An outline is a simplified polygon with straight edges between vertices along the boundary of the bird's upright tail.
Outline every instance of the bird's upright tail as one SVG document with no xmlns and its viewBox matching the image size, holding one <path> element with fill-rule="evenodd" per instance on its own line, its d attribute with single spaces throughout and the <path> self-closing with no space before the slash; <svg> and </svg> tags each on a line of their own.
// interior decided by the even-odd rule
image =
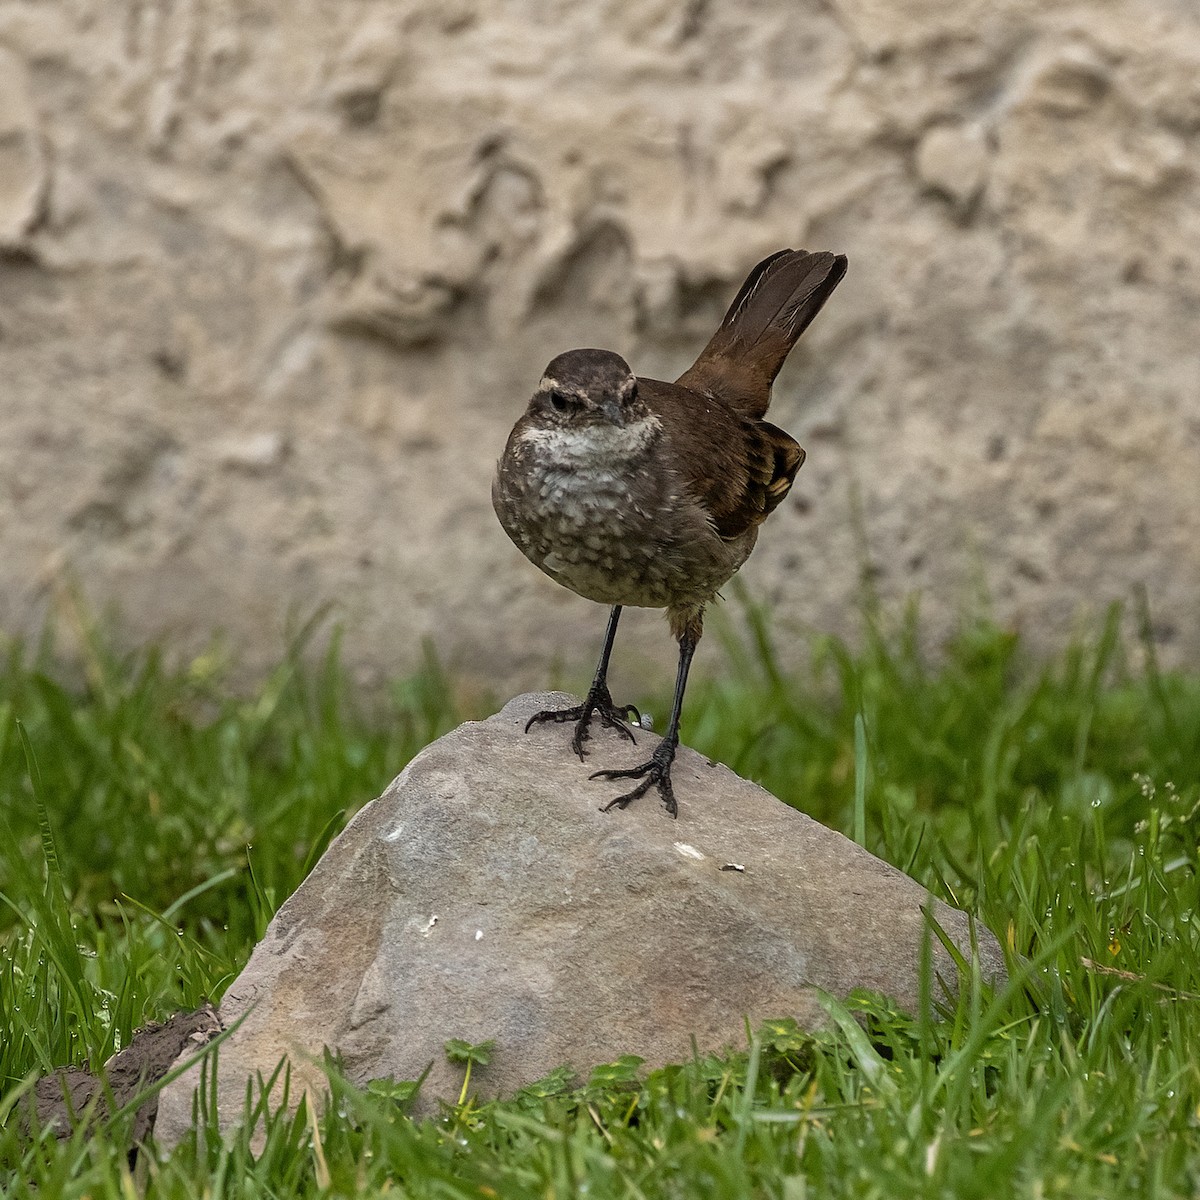
<svg viewBox="0 0 1200 1200">
<path fill-rule="evenodd" d="M 695 363 L 677 382 L 696 391 L 718 394 L 750 416 L 762 417 L 768 409 L 772 384 L 793 346 L 843 278 L 847 267 L 847 257 L 830 253 L 782 250 L 761 261 L 748 275 L 719 327 Z"/>
</svg>

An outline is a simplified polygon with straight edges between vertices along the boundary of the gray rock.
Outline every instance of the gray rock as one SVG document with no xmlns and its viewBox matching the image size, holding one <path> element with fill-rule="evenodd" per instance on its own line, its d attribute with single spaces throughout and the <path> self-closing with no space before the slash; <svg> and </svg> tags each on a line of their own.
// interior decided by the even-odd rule
<svg viewBox="0 0 1200 1200">
<path fill-rule="evenodd" d="M 571 754 L 566 726 L 523 727 L 534 711 L 575 701 L 558 693 L 520 696 L 487 721 L 465 725 L 423 750 L 381 797 L 358 814 L 275 918 L 219 1009 L 222 1022 L 243 1021 L 219 1050 L 219 1111 L 223 1123 L 238 1119 L 248 1077 L 269 1075 L 285 1053 L 293 1064 L 293 1089 L 322 1082 L 315 1064 L 325 1046 L 338 1049 L 351 1079 L 415 1079 L 432 1063 L 422 1102 L 458 1096 L 462 1071 L 447 1062 L 442 1046 L 449 1038 L 496 1042 L 491 1064 L 471 1076 L 481 1095 L 509 1092 L 568 1061 L 581 1071 L 632 1052 L 655 1064 L 689 1058 L 693 1035 L 702 1050 L 745 1045 L 745 1022 L 789 1015 L 810 1027 L 822 1018 L 814 986 L 842 997 L 853 988 L 879 989 L 910 1008 L 917 1004 L 924 906 L 969 956 L 968 920 L 897 870 L 719 765 L 682 746 L 673 773 L 681 814 L 673 822 L 651 795 L 622 812 L 600 813 L 615 787 L 586 778 L 593 765 L 634 765 L 658 739 L 641 731 L 635 748 L 609 731 L 596 733 L 586 767 Z M 192 1075 L 170 1085 L 161 1096 L 156 1137 L 172 1144 L 191 1123 Z M 1003 955 L 991 933 L 978 929 L 982 972 L 993 981 L 1004 977 Z M 935 942 L 935 971 L 953 989 L 957 978 L 948 954 Z"/>
</svg>

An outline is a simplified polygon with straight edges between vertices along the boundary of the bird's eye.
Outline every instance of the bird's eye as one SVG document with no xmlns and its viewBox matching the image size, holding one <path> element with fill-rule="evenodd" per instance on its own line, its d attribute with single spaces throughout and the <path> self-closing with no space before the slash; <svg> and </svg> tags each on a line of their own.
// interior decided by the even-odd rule
<svg viewBox="0 0 1200 1200">
<path fill-rule="evenodd" d="M 551 391 L 548 395 L 549 402 L 556 412 L 562 413 L 568 410 L 569 404 L 567 397 L 559 391 Z"/>
</svg>

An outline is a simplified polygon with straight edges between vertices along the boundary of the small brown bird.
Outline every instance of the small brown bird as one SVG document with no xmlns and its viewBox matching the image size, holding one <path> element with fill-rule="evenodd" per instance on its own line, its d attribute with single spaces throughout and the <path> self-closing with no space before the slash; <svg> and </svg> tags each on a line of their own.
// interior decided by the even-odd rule
<svg viewBox="0 0 1200 1200">
<path fill-rule="evenodd" d="M 694 364 L 674 383 L 636 377 L 619 354 L 595 348 L 562 353 L 548 365 L 526 411 L 512 429 L 491 490 L 495 512 L 512 541 L 539 569 L 583 597 L 612 606 L 600 662 L 582 706 L 539 712 L 527 722 L 576 722 L 571 746 L 582 760 L 591 716 L 636 741 L 626 722 L 635 707 L 614 705 L 606 682 L 609 661 L 622 606 L 663 607 L 680 649 L 673 708 L 665 735 L 647 762 L 629 770 L 599 770 L 590 778 L 639 779 L 638 785 L 603 807 L 624 807 L 656 785 L 669 814 L 678 814 L 669 773 L 679 741 L 679 721 L 689 668 L 702 631 L 705 606 L 750 555 L 760 524 L 786 497 L 805 453 L 791 436 L 764 420 L 773 382 L 791 349 L 844 276 L 848 259 L 839 254 L 783 250 L 763 260 L 750 272 L 717 330 Z"/>
</svg>

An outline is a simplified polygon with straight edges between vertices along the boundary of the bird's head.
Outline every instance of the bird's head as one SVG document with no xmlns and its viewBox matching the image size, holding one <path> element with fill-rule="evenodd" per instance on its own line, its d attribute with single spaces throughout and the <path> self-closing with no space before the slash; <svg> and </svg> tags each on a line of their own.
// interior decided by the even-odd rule
<svg viewBox="0 0 1200 1200">
<path fill-rule="evenodd" d="M 606 425 L 622 428 L 645 415 L 644 405 L 639 401 L 637 379 L 624 359 L 610 351 L 595 349 L 577 349 L 560 354 L 549 363 L 530 402 L 529 413 L 543 427 L 579 428 L 591 425 Z"/>
</svg>

